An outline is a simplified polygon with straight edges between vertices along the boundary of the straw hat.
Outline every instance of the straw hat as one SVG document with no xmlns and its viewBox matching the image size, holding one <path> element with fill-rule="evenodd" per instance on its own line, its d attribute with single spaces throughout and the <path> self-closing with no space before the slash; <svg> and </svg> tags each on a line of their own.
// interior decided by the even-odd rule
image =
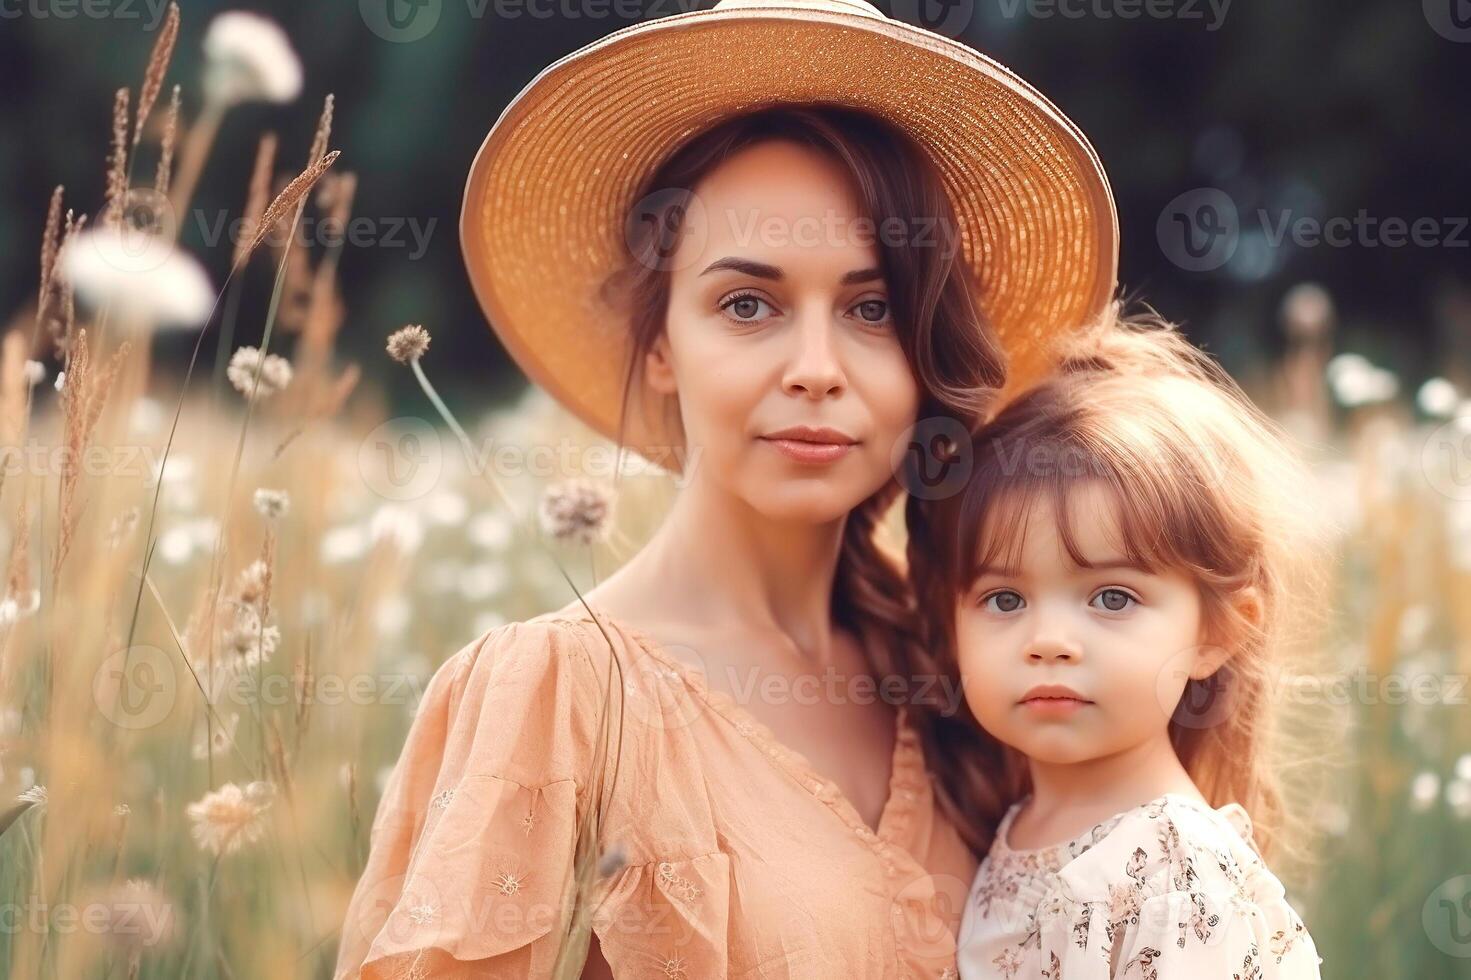
<svg viewBox="0 0 1471 980">
<path fill-rule="evenodd" d="M 1006 68 L 959 42 L 887 17 L 862 0 L 720 0 L 712 9 L 679 14 L 623 28 L 553 63 L 533 79 L 500 115 L 476 157 L 468 178 L 459 229 L 471 282 L 492 326 L 525 373 L 589 426 L 611 438 L 617 431 L 627 344 L 627 324 L 595 301 L 598 285 L 627 255 L 623 225 L 641 181 L 687 138 L 736 114 L 777 103 L 828 102 L 870 111 L 907 131 L 932 157 L 955 209 L 965 259 L 974 269 L 983 308 L 1008 352 L 1011 392 L 1046 372 L 1045 338 L 1095 320 L 1112 298 L 1117 276 L 1118 224 L 1112 193 L 1100 161 L 1083 134 L 1042 95 Z M 665 467 L 677 470 L 678 435 L 664 433 L 658 394 L 632 396 L 625 445 Z"/>
</svg>

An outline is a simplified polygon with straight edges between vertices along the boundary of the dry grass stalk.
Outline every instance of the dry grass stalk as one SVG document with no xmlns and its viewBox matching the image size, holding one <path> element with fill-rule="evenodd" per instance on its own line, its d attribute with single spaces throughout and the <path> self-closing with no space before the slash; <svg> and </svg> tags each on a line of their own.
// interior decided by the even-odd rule
<svg viewBox="0 0 1471 980">
<path fill-rule="evenodd" d="M 127 191 L 129 150 L 128 137 L 129 91 L 126 87 L 116 91 L 113 116 L 112 145 L 108 160 L 109 165 L 106 183 L 106 202 L 102 219 L 105 226 L 119 223 Z"/>
<path fill-rule="evenodd" d="M 238 266 L 242 261 L 247 250 L 247 242 L 255 236 L 258 230 L 270 196 L 271 177 L 277 150 L 277 137 L 272 131 L 261 137 L 250 182 L 240 238 L 237 242 L 231 266 Z"/>
<path fill-rule="evenodd" d="M 177 3 L 170 3 L 164 23 L 161 27 L 149 60 L 139 98 L 132 143 L 136 148 L 141 141 L 143 128 L 163 85 L 163 81 L 170 63 L 180 27 L 180 12 Z"/>
<path fill-rule="evenodd" d="M 93 364 L 85 330 L 80 330 L 68 366 L 68 374 L 60 398 L 64 419 L 64 439 L 67 451 L 62 463 L 59 492 L 59 537 L 52 568 L 53 575 L 58 574 L 70 549 L 73 535 L 80 516 L 75 499 L 81 472 L 81 464 L 88 441 L 105 404 L 113 383 L 131 346 L 130 342 L 123 341 L 102 370 L 97 370 Z"/>
<path fill-rule="evenodd" d="M 0 344 L 0 443 L 8 447 L 19 443 L 25 431 L 31 385 L 26 375 L 26 363 L 30 348 L 30 340 L 25 330 L 13 329 L 6 334 Z"/>
<path fill-rule="evenodd" d="M 64 366 L 69 365 L 70 355 L 75 339 L 76 323 L 74 290 L 69 282 L 53 275 L 52 281 L 57 300 L 57 309 L 50 309 L 46 322 L 47 332 L 58 354 L 63 358 Z M 73 236 L 81 233 L 87 222 L 86 214 L 76 219 L 72 211 L 68 208 L 65 219 L 60 248 L 64 249 Z"/>
<path fill-rule="evenodd" d="M 173 160 L 178 138 L 178 123 L 181 106 L 181 86 L 174 85 L 161 139 L 161 152 L 156 172 L 154 188 L 157 194 L 166 196 L 171 186 Z"/>
<path fill-rule="evenodd" d="M 321 419 L 337 415 L 359 381 L 362 373 L 356 363 L 347 366 L 337 378 L 323 386 L 319 375 L 311 375 L 307 384 L 302 385 L 302 392 L 306 393 L 305 420 L 294 428 L 276 447 L 272 455 L 272 460 L 278 459 L 289 445 L 306 430 L 309 425 Z"/>
<path fill-rule="evenodd" d="M 315 700 L 315 675 L 312 660 L 312 648 L 308 641 L 302 657 L 295 660 L 293 667 L 293 692 L 295 712 L 295 733 L 294 746 L 299 747 L 300 740 L 307 732 L 311 715 L 311 707 Z"/>
<path fill-rule="evenodd" d="M 289 806 L 294 807 L 294 788 L 287 751 L 274 715 L 267 716 L 268 723 L 270 763 L 275 775 L 275 781 L 284 791 Z"/>
<path fill-rule="evenodd" d="M 341 248 L 332 248 L 319 265 L 312 288 L 311 300 L 303 328 L 303 335 L 296 349 L 296 360 L 305 372 L 326 362 L 345 316 L 345 309 L 337 285 L 337 266 Z M 357 179 L 355 174 L 346 173 L 325 177 L 317 194 L 317 206 L 326 211 L 326 221 L 341 234 L 345 234 L 356 193 Z"/>
<path fill-rule="evenodd" d="M 64 187 L 59 184 L 53 192 L 49 205 L 40 254 L 40 279 L 35 322 L 38 328 L 45 321 L 53 290 L 54 269 L 60 243 L 61 222 Z"/>
<path fill-rule="evenodd" d="M 302 199 L 330 168 L 340 155 L 340 151 L 334 150 L 318 160 L 289 184 L 266 210 L 259 228 L 242 255 L 241 262 L 256 249 L 272 227 L 294 206 Z"/>
<path fill-rule="evenodd" d="M 278 240 L 276 251 L 278 262 L 285 261 L 285 273 L 277 316 L 277 325 L 284 333 L 299 333 L 306 323 L 313 297 L 313 269 L 305 248 L 292 248 L 289 236 Z"/>
<path fill-rule="evenodd" d="M 308 163 L 318 160 L 326 153 L 333 123 L 335 97 L 332 93 L 325 97 L 324 106 L 314 138 Z"/>
<path fill-rule="evenodd" d="M 29 545 L 30 526 L 29 521 L 29 498 L 23 495 L 16 521 L 16 536 L 13 542 L 6 577 L 7 586 L 6 595 L 17 599 L 30 590 Z"/>
</svg>

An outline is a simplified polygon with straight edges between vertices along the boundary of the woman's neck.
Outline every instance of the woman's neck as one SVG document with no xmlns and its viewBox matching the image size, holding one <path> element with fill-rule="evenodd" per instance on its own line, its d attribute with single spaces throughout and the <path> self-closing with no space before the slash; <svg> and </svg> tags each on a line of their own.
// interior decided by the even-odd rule
<svg viewBox="0 0 1471 980">
<path fill-rule="evenodd" d="M 679 618 L 698 622 L 703 630 L 728 623 L 744 632 L 781 634 L 818 668 L 831 660 L 833 641 L 831 605 L 845 519 L 816 523 L 799 520 L 775 521 L 756 512 L 741 499 L 695 480 L 682 490 L 653 539 L 618 574 L 630 573 L 637 582 L 657 582 L 659 606 L 679 612 Z"/>
</svg>

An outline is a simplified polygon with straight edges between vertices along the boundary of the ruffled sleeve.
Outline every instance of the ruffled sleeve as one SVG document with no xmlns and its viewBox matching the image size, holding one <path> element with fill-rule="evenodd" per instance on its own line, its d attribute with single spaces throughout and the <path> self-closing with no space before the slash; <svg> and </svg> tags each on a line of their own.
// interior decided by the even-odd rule
<svg viewBox="0 0 1471 980">
<path fill-rule="evenodd" d="M 549 977 L 566 925 L 565 898 L 572 879 L 577 830 L 599 762 L 598 734 L 608 662 L 587 649 L 578 633 L 553 623 L 532 621 L 498 626 L 463 648 L 438 668 L 427 686 L 371 825 L 369 856 L 346 910 L 334 978 L 434 978 Z"/>
<path fill-rule="evenodd" d="M 1218 977 L 1257 980 L 1319 980 L 1319 959 L 1312 940 L 1298 916 L 1282 898 L 1262 897 L 1255 901 L 1245 897 L 1234 897 L 1224 901 L 1203 891 L 1173 891 L 1144 900 L 1138 915 L 1138 925 L 1127 933 L 1115 976 L 1162 980 L 1166 978 Z"/>
<path fill-rule="evenodd" d="M 1192 980 L 1203 977 L 1225 980 L 1318 980 L 1320 959 L 1307 929 L 1286 898 L 1283 886 L 1248 842 L 1252 833 L 1245 811 L 1234 804 L 1215 813 L 1173 802 L 1151 807 L 1123 821 L 1107 840 L 1064 869 L 1058 879 L 1058 888 L 1042 905 L 1036 934 L 1044 978 L 1078 980 Z"/>
</svg>

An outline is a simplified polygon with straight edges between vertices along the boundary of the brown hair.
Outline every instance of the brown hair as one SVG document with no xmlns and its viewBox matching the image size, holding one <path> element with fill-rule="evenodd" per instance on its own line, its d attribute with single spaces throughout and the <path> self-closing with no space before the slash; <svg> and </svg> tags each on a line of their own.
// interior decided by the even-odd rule
<svg viewBox="0 0 1471 980">
<path fill-rule="evenodd" d="M 1251 813 L 1259 850 L 1266 854 L 1279 839 L 1284 819 L 1271 694 L 1295 627 L 1306 623 L 1318 587 L 1314 525 L 1305 509 L 1307 472 L 1284 435 L 1221 367 L 1156 314 L 1121 317 L 1118 303 L 1066 358 L 1058 374 L 1014 400 L 976 434 L 969 448 L 973 468 L 961 491 L 944 499 L 908 501 L 912 578 L 923 609 L 931 610 L 928 638 L 948 669 L 956 669 L 956 607 L 978 565 L 1014 565 L 1035 504 L 1050 500 L 1059 523 L 1059 535 L 1072 560 L 1087 568 L 1068 519 L 1067 494 L 1080 480 L 1100 480 L 1116 501 L 1122 549 L 1141 567 L 1182 569 L 1200 588 L 1205 635 L 1229 656 L 1211 678 L 1191 679 L 1167 726 L 1172 744 L 1191 777 L 1214 807 L 1236 800 Z M 1005 791 L 1012 802 L 1026 791 L 1025 769 L 1016 754 L 985 735 L 990 751 L 1008 754 Z"/>
<path fill-rule="evenodd" d="M 963 257 L 951 202 L 929 157 L 903 130 L 875 116 L 849 107 L 822 103 L 767 106 L 721 122 L 683 143 L 640 187 L 633 200 L 658 203 L 653 216 L 628 227 L 629 258 L 604 286 L 603 299 L 628 315 L 632 340 L 623 380 L 623 401 L 618 442 L 622 445 L 630 395 L 641 385 L 644 358 L 666 327 L 670 277 L 661 265 L 699 180 L 733 153 L 763 142 L 787 139 L 825 154 L 848 172 L 864 216 L 878 228 L 896 219 L 912 229 L 920 221 L 934 221 L 930 241 L 879 235 L 874 240 L 901 346 L 921 392 L 918 418 L 945 416 L 976 426 L 1005 380 L 1004 354 L 975 300 L 975 282 Z M 896 478 L 852 510 L 847 517 L 834 587 L 833 618 L 863 640 L 875 676 L 897 675 L 907 679 L 940 675 L 920 637 L 913 594 L 904 572 L 874 541 L 874 528 L 902 489 Z M 950 751 L 957 723 L 935 707 L 915 702 L 912 709 L 931 767 L 939 776 L 936 796 L 973 848 L 984 843 L 972 830 L 964 787 L 985 777 L 956 771 L 977 766 L 978 756 Z M 680 433 L 677 401 L 668 398 L 665 432 Z"/>
</svg>

